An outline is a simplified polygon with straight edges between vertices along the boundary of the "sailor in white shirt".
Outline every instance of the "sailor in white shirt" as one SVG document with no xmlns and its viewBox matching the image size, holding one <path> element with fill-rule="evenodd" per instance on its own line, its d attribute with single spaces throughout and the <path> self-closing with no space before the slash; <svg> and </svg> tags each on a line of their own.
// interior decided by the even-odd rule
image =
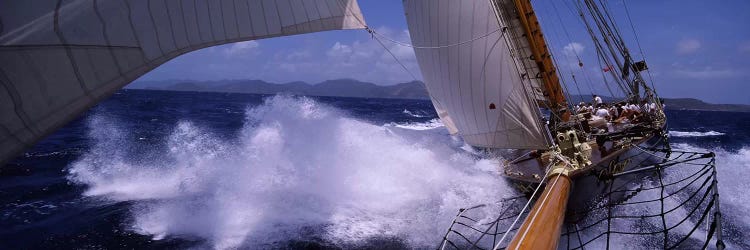
<svg viewBox="0 0 750 250">
<path fill-rule="evenodd" d="M 598 105 L 603 103 L 602 99 L 598 96 L 597 95 L 593 95 L 594 106 L 598 106 Z"/>
<path fill-rule="evenodd" d="M 575 110 L 579 113 L 587 112 L 587 110 L 586 106 L 584 102 L 580 102 L 577 107 L 577 110 Z"/>
<path fill-rule="evenodd" d="M 635 111 L 640 113 L 641 111 L 640 107 L 638 105 L 634 104 L 630 104 L 628 108 L 630 110 Z"/>
<path fill-rule="evenodd" d="M 603 105 L 599 105 L 599 110 L 598 108 L 595 114 L 595 115 L 601 118 L 606 118 L 610 117 L 610 113 L 609 112 Z"/>
<path fill-rule="evenodd" d="M 655 105 L 654 103 L 650 103 L 646 100 L 643 100 L 642 104 L 642 108 L 644 109 L 646 113 L 654 113 L 655 111 Z"/>
<path fill-rule="evenodd" d="M 610 107 L 609 112 L 611 116 L 611 117 L 616 118 L 620 117 L 619 116 L 619 113 L 617 107 L 613 105 L 614 106 Z"/>
</svg>

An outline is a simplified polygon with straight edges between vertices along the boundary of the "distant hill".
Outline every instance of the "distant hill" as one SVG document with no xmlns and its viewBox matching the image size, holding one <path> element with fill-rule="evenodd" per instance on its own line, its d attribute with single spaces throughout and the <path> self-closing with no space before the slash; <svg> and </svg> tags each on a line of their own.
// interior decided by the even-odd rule
<svg viewBox="0 0 750 250">
<path fill-rule="evenodd" d="M 722 111 L 745 112 L 750 112 L 750 105 L 734 104 L 715 104 L 707 103 L 703 101 L 697 99 L 689 98 L 673 98 L 669 99 L 666 99 L 665 102 L 667 109 L 674 109 L 697 110 Z"/>
<path fill-rule="evenodd" d="M 423 83 L 419 81 L 413 81 L 387 86 L 382 86 L 372 83 L 359 81 L 351 79 L 337 79 L 335 80 L 329 80 L 315 84 L 310 84 L 303 82 L 293 82 L 280 84 L 267 82 L 260 80 L 233 80 L 211 81 L 181 81 L 177 80 L 163 81 L 147 81 L 135 82 L 125 88 L 134 89 L 169 90 L 176 91 L 219 92 L 264 94 L 270 94 L 285 93 L 299 95 L 374 98 L 419 99 L 428 99 L 429 97 Z"/>
<path fill-rule="evenodd" d="M 423 83 L 419 81 L 400 83 L 395 85 L 383 86 L 351 79 L 336 79 L 313 84 L 298 81 L 278 84 L 259 80 L 231 80 L 209 81 L 173 80 L 159 81 L 141 81 L 130 84 L 125 88 L 134 89 L 168 90 L 177 91 L 246 93 L 261 94 L 270 94 L 285 93 L 297 95 L 375 98 L 418 99 L 430 99 Z M 702 110 L 719 111 L 750 112 L 750 105 L 734 104 L 713 104 L 691 98 L 665 98 L 667 109 L 678 110 Z M 590 102 L 592 98 L 588 95 L 571 95 L 571 103 Z M 615 98 L 603 96 L 605 102 L 612 102 Z"/>
</svg>

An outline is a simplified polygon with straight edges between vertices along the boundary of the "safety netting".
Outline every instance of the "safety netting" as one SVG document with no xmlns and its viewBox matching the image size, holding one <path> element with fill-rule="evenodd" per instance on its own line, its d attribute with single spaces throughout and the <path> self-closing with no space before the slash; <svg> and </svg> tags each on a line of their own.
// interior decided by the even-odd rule
<svg viewBox="0 0 750 250">
<path fill-rule="evenodd" d="M 558 249 L 618 249 L 622 248 L 637 249 L 691 249 L 724 248 L 721 232 L 721 217 L 717 176 L 714 153 L 708 152 L 692 152 L 671 150 L 667 148 L 643 148 L 633 145 L 633 150 L 639 151 L 638 155 L 646 154 L 658 159 L 655 163 L 638 165 L 630 170 L 596 176 L 599 180 L 607 183 L 607 191 L 601 194 L 587 208 L 575 210 L 567 209 L 565 222 L 562 227 Z M 533 203 L 539 197 L 523 195 L 499 201 L 495 204 L 483 204 L 459 210 L 439 245 L 438 249 L 505 249 L 519 228 Z M 635 156 L 620 161 L 635 160 Z"/>
</svg>

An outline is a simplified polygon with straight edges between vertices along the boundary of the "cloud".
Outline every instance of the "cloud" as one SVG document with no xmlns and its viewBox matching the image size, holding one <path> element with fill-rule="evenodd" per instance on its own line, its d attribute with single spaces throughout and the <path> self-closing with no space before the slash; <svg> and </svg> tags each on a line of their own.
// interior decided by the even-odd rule
<svg viewBox="0 0 750 250">
<path fill-rule="evenodd" d="M 327 52 L 326 54 L 330 57 L 337 58 L 342 58 L 350 56 L 352 54 L 352 50 L 351 46 L 346 45 L 339 42 L 336 42 Z"/>
<path fill-rule="evenodd" d="M 576 42 L 571 42 L 564 46 L 562 50 L 562 58 L 557 58 L 561 60 L 561 64 L 567 68 L 566 70 L 572 70 L 580 68 L 579 63 L 579 58 L 582 54 L 586 48 L 580 43 Z"/>
<path fill-rule="evenodd" d="M 715 69 L 711 67 L 705 67 L 701 69 L 678 69 L 673 71 L 673 75 L 677 77 L 683 78 L 700 79 L 709 79 L 730 78 L 739 77 L 745 74 L 741 71 L 733 69 Z"/>
<path fill-rule="evenodd" d="M 741 43 L 738 47 L 738 51 L 741 52 L 746 53 L 750 53 L 750 41 L 745 41 L 747 42 Z"/>
<path fill-rule="evenodd" d="M 576 56 L 581 54 L 584 50 L 584 46 L 581 44 L 577 42 L 572 42 L 563 47 L 563 51 L 564 55 L 575 58 Z"/>
<path fill-rule="evenodd" d="M 411 81 L 415 78 L 422 79 L 413 48 L 384 40 L 383 43 L 408 70 L 411 74 L 404 70 L 383 47 L 378 41 L 364 31 L 351 31 L 351 35 L 342 36 L 319 33 L 290 38 L 234 43 L 212 47 L 186 54 L 160 67 L 156 71 L 160 76 L 151 79 L 180 79 L 189 78 L 199 80 L 230 79 L 260 79 L 273 82 L 305 81 L 311 84 L 331 79 L 348 78 L 384 85 Z M 392 29 L 380 26 L 376 31 L 391 39 L 410 44 L 409 32 L 404 29 Z"/>
<path fill-rule="evenodd" d="M 683 39 L 678 42 L 676 46 L 676 50 L 677 54 L 685 55 L 687 54 L 691 54 L 695 52 L 699 49 L 700 49 L 701 45 L 700 41 L 699 41 L 695 39 Z"/>
<path fill-rule="evenodd" d="M 294 51 L 287 54 L 285 58 L 288 60 L 296 60 L 307 59 L 312 57 L 312 52 L 308 50 L 301 50 L 297 51 Z"/>
<path fill-rule="evenodd" d="M 232 43 L 230 47 L 226 49 L 225 54 L 228 56 L 242 55 L 246 55 L 251 53 L 253 52 L 257 52 L 257 48 L 260 46 L 259 42 L 255 41 L 246 41 L 242 42 Z"/>
<path fill-rule="evenodd" d="M 312 82 L 341 78 L 349 78 L 381 84 L 392 84 L 414 80 L 411 74 L 421 80 L 421 76 L 413 48 L 400 45 L 384 40 L 382 45 L 368 35 L 364 38 L 352 41 L 334 41 L 322 50 L 315 48 L 301 48 L 279 52 L 266 63 L 264 70 L 270 77 L 284 81 L 289 81 L 292 75 L 306 77 L 302 79 L 296 79 Z M 379 34 L 404 43 L 410 43 L 410 38 L 407 30 L 396 31 L 385 27 L 375 29 Z M 280 71 L 294 74 L 282 75 L 278 77 L 272 77 L 273 72 Z M 394 56 L 409 69 L 410 74 L 394 60 Z M 384 45 L 393 55 L 387 52 L 383 47 Z"/>
</svg>

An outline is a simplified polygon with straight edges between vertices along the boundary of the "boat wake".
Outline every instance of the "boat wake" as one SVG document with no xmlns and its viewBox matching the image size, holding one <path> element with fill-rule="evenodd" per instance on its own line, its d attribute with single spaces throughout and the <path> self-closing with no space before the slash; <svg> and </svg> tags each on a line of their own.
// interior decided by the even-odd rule
<svg viewBox="0 0 750 250">
<path fill-rule="evenodd" d="M 750 217 L 746 216 L 746 211 L 750 211 L 750 185 L 747 181 L 750 177 L 750 172 L 748 172 L 748 166 L 750 166 L 750 147 L 746 146 L 737 151 L 729 151 L 719 148 L 710 149 L 716 154 L 717 164 L 718 184 L 720 193 L 721 209 L 723 216 L 724 238 L 729 241 L 728 248 L 746 249 L 750 248 L 750 238 L 745 237 L 747 231 L 750 230 Z M 673 149 L 677 150 L 694 151 L 707 151 L 707 149 L 684 143 L 672 144 Z"/>
<path fill-rule="evenodd" d="M 725 134 L 720 132 L 714 131 L 702 132 L 698 132 L 692 131 L 694 132 L 674 131 L 669 131 L 669 136 L 674 137 L 699 137 L 716 136 L 720 136 Z"/>
<path fill-rule="evenodd" d="M 68 180 L 88 187 L 83 195 L 102 197 L 113 201 L 133 201 L 131 230 L 160 239 L 167 237 L 199 237 L 215 248 L 231 248 L 245 245 L 274 244 L 298 239 L 321 238 L 328 243 L 344 246 L 363 244 L 374 238 L 393 238 L 412 247 L 434 246 L 457 209 L 467 204 L 487 203 L 513 194 L 497 173 L 498 161 L 479 159 L 462 150 L 463 143 L 452 139 L 446 132 L 394 129 L 389 125 L 379 126 L 344 116 L 340 111 L 305 98 L 278 96 L 267 99 L 264 104 L 247 109 L 245 124 L 234 140 L 224 140 L 189 121 L 179 122 L 166 140 L 167 147 L 141 156 L 128 155 L 128 132 L 115 121 L 101 116 L 94 116 L 89 122 L 89 135 L 95 144 L 85 154 L 68 168 Z"/>
</svg>

